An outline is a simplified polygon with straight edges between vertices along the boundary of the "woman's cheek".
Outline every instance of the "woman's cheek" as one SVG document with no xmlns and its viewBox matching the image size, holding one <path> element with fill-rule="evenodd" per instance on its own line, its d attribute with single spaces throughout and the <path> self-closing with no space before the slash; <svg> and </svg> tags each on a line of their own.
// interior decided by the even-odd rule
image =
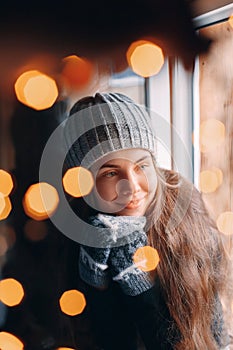
<svg viewBox="0 0 233 350">
<path fill-rule="evenodd" d="M 147 187 L 148 185 L 149 190 L 152 190 L 157 187 L 157 176 L 154 170 L 153 172 L 152 169 L 146 172 L 145 173 L 145 180 L 147 183 Z"/>
<path fill-rule="evenodd" d="M 115 199 L 116 199 L 117 194 L 116 189 L 116 181 L 115 181 L 112 179 L 106 179 L 104 178 L 97 181 L 96 184 L 94 191 L 95 191 L 95 195 L 97 196 L 98 200 L 102 199 L 106 201 L 112 201 Z"/>
</svg>

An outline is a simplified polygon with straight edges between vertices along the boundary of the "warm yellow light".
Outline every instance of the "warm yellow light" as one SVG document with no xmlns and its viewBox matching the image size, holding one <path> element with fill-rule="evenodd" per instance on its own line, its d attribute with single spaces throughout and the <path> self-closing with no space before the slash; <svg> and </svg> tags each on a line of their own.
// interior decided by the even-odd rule
<svg viewBox="0 0 233 350">
<path fill-rule="evenodd" d="M 137 267 L 143 271 L 150 271 L 154 270 L 157 266 L 160 260 L 159 255 L 156 249 L 150 246 L 146 246 L 138 248 L 133 256 L 133 260 Z"/>
<path fill-rule="evenodd" d="M 216 223 L 217 223 L 218 230 L 222 233 L 226 235 L 233 235 L 233 212 L 231 211 L 227 211 L 222 213 L 218 216 Z"/>
<path fill-rule="evenodd" d="M 92 63 L 88 60 L 84 58 L 79 57 L 75 55 L 71 55 L 66 57 L 63 59 L 64 66 L 62 72 L 62 76 L 65 85 L 73 89 L 77 89 L 86 86 L 90 81 L 94 73 L 94 68 Z"/>
<path fill-rule="evenodd" d="M 0 235 L 0 257 L 5 255 L 8 249 L 8 244 L 7 240 L 5 236 Z"/>
<path fill-rule="evenodd" d="M 1 192 L 0 195 L 0 216 L 3 211 L 4 211 L 5 207 L 5 198 L 2 194 Z"/>
<path fill-rule="evenodd" d="M 7 218 L 10 213 L 12 209 L 11 201 L 10 201 L 9 197 L 3 197 L 3 196 L 0 192 L 0 220 L 3 220 Z"/>
<path fill-rule="evenodd" d="M 209 170 L 204 170 L 206 171 L 201 171 L 199 179 L 199 188 L 201 192 L 206 193 L 210 193 L 216 191 L 219 185 L 219 180 L 217 175 L 216 172 Z"/>
<path fill-rule="evenodd" d="M 88 195 L 91 191 L 93 187 L 94 183 L 93 177 L 90 171 L 82 167 L 73 167 L 75 168 L 68 169 L 64 176 L 63 177 L 63 186 L 66 192 L 73 196 L 74 197 L 79 197 Z"/>
<path fill-rule="evenodd" d="M 24 345 L 17 337 L 10 333 L 2 331 L 1 333 L 0 331 L 0 349 L 3 350 L 22 350 L 24 349 Z"/>
<path fill-rule="evenodd" d="M 25 194 L 23 201 L 23 206 L 25 211 L 27 215 L 36 220 L 42 220 L 46 219 L 52 215 L 55 211 L 58 205 L 59 201 L 59 197 L 56 189 L 51 185 L 44 182 L 31 185 Z"/>
<path fill-rule="evenodd" d="M 7 224 L 3 224 L 1 225 L 0 226 L 0 237 L 4 237 L 6 240 L 8 249 L 9 248 L 11 248 L 14 244 L 16 240 L 16 236 L 13 227 Z M 0 249 L 1 251 L 1 247 Z"/>
<path fill-rule="evenodd" d="M 27 221 L 24 227 L 24 231 L 27 238 L 32 241 L 38 241 L 43 240 L 46 236 L 48 232 L 47 231 L 47 226 L 45 222 L 43 221 L 27 220 Z"/>
<path fill-rule="evenodd" d="M 228 21 L 231 27 L 233 28 L 233 14 L 229 17 Z"/>
<path fill-rule="evenodd" d="M 216 167 L 212 167 L 210 170 L 216 174 L 218 181 L 218 187 L 222 184 L 223 180 L 223 174 L 222 170 Z"/>
<path fill-rule="evenodd" d="M 210 119 L 203 121 L 200 126 L 200 148 L 201 152 L 204 152 L 212 150 L 215 147 L 219 145 L 224 141 L 225 137 L 225 126 L 221 121 L 214 119 Z"/>
<path fill-rule="evenodd" d="M 162 51 L 160 47 L 153 43 L 145 40 L 138 40 L 140 41 L 133 42 L 128 49 L 126 55 L 128 63 L 132 70 L 137 74 L 143 77 L 149 77 L 154 75 L 158 73 L 161 69 L 164 63 L 164 56 Z"/>
<path fill-rule="evenodd" d="M 64 292 L 61 297 L 59 301 L 60 307 L 63 313 L 72 316 L 82 313 L 86 305 L 86 301 L 84 296 L 83 293 L 82 293 L 77 290 L 69 290 L 65 292 Z"/>
<path fill-rule="evenodd" d="M 13 188 L 13 181 L 11 176 L 7 171 L 0 169 L 0 191 L 4 196 L 8 196 L 11 192 Z"/>
<path fill-rule="evenodd" d="M 18 305 L 22 300 L 24 296 L 24 291 L 22 285 L 16 280 L 12 278 L 8 278 L 0 281 L 0 298 L 1 302 L 10 307 Z"/>
<path fill-rule="evenodd" d="M 15 84 L 15 92 L 18 100 L 24 104 L 37 110 L 41 110 L 46 109 L 52 106 L 56 100 L 58 96 L 58 89 L 55 81 L 50 77 L 36 70 L 31 70 L 33 71 L 28 71 L 22 74 L 17 80 Z"/>
</svg>

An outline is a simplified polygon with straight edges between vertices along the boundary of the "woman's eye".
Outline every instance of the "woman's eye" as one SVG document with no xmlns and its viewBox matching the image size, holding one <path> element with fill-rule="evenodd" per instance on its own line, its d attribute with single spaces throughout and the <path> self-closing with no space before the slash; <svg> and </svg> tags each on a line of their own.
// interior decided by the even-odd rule
<svg viewBox="0 0 233 350">
<path fill-rule="evenodd" d="M 147 164 L 142 164 L 138 166 L 141 170 L 145 170 L 148 166 Z"/>
<path fill-rule="evenodd" d="M 111 172 L 104 173 L 103 176 L 109 178 L 114 176 L 117 175 L 116 171 L 109 171 Z"/>
</svg>

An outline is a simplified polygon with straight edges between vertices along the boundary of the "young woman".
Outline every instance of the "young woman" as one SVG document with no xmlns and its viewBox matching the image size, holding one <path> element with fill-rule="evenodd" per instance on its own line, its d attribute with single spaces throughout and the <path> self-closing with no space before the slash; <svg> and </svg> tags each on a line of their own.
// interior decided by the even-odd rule
<svg viewBox="0 0 233 350">
<path fill-rule="evenodd" d="M 101 232 L 100 240 L 91 246 L 81 244 L 79 258 L 79 274 L 85 285 L 85 293 L 93 325 L 93 331 L 100 348 L 106 350 L 122 349 L 133 350 L 140 349 L 153 350 L 211 350 L 222 349 L 226 346 L 222 308 L 220 298 L 225 286 L 224 280 L 225 262 L 224 254 L 219 233 L 208 215 L 199 192 L 195 187 L 176 172 L 159 168 L 156 163 L 156 144 L 150 117 L 145 108 L 135 103 L 127 96 L 117 93 L 98 93 L 93 97 L 86 97 L 78 101 L 73 107 L 64 129 L 64 137 L 69 150 L 65 161 L 66 167 L 83 166 L 92 172 L 95 184 L 91 194 L 82 198 L 75 207 L 76 212 L 85 222 Z M 159 255 L 159 263 L 153 271 L 142 271 L 135 263 L 133 258 L 137 248 L 150 246 L 156 249 Z"/>
</svg>

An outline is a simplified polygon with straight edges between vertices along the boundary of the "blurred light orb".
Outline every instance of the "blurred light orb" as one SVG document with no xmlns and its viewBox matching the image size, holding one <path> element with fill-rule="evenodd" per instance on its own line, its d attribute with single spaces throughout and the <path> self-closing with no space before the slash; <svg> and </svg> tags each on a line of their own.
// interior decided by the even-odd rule
<svg viewBox="0 0 233 350">
<path fill-rule="evenodd" d="M 219 179 L 217 174 L 216 173 L 216 172 L 209 170 L 203 170 L 205 171 L 201 171 L 199 177 L 199 188 L 202 193 L 210 193 L 215 192 L 219 185 Z"/>
<path fill-rule="evenodd" d="M 132 43 L 129 47 L 126 54 L 127 60 L 129 65 L 134 72 L 139 75 L 146 78 L 158 74 L 161 69 L 164 63 L 164 56 L 161 48 L 155 44 L 149 41 L 144 40 L 140 40 Z"/>
<path fill-rule="evenodd" d="M 74 316 L 82 313 L 86 305 L 86 301 L 85 297 L 82 293 L 77 290 L 69 290 L 65 292 L 64 292 L 61 297 L 59 301 L 60 307 L 63 313 L 68 314 L 66 315 Z"/>
<path fill-rule="evenodd" d="M 5 203 L 5 198 L 1 192 L 0 195 L 0 216 L 1 214 L 4 210 L 6 204 Z"/>
<path fill-rule="evenodd" d="M 156 249 L 150 246 L 145 246 L 137 249 L 133 256 L 133 260 L 135 265 L 137 265 L 137 267 L 143 271 L 152 271 L 156 268 L 159 263 L 160 260 L 159 255 Z"/>
<path fill-rule="evenodd" d="M 6 237 L 2 235 L 0 235 L 0 257 L 5 255 L 8 249 L 8 243 Z"/>
<path fill-rule="evenodd" d="M 75 55 L 71 55 L 64 58 L 63 61 L 64 67 L 63 65 L 62 73 L 61 73 L 63 81 L 65 85 L 66 86 L 72 89 L 77 89 L 82 88 L 87 85 L 90 81 L 94 73 L 94 67 L 92 63 L 88 60 L 86 58 L 82 58 Z"/>
<path fill-rule="evenodd" d="M 11 192 L 13 188 L 13 182 L 12 177 L 7 171 L 0 169 L 0 191 L 3 195 L 4 196 L 8 196 Z"/>
<path fill-rule="evenodd" d="M 24 73 L 16 80 L 15 85 L 15 91 L 17 99 L 22 103 L 36 110 L 43 110 L 51 107 L 55 102 L 59 94 L 58 90 L 57 85 L 54 79 L 53 79 L 47 75 L 36 70 L 32 70 Z"/>
<path fill-rule="evenodd" d="M 0 225 L 0 237 L 4 237 L 6 240 L 8 248 L 10 248 L 15 244 L 16 240 L 16 236 L 14 228 L 8 224 L 4 224 L 6 223 Z"/>
<path fill-rule="evenodd" d="M 10 307 L 18 305 L 22 300 L 24 296 L 24 290 L 20 282 L 12 278 L 8 278 L 0 281 L 0 298 L 1 302 Z"/>
<path fill-rule="evenodd" d="M 220 232 L 226 235 L 233 235 L 233 212 L 231 211 L 228 211 L 221 213 L 218 217 L 216 221 L 218 229 Z"/>
<path fill-rule="evenodd" d="M 3 197 L 3 196 L 0 192 L 0 220 L 2 220 L 6 219 L 9 215 L 12 209 L 12 205 L 9 197 Z"/>
<path fill-rule="evenodd" d="M 218 181 L 218 187 L 222 184 L 223 180 L 223 173 L 221 169 L 216 167 L 211 167 L 211 168 L 210 170 L 216 174 Z"/>
<path fill-rule="evenodd" d="M 24 345 L 17 337 L 10 333 L 2 331 L 1 333 L 0 331 L 0 349 L 3 350 L 22 350 L 24 349 Z"/>
<path fill-rule="evenodd" d="M 25 236 L 30 240 L 35 242 L 43 240 L 46 236 L 48 232 L 47 226 L 45 222 L 44 221 L 32 220 L 27 220 L 26 224 L 25 222 L 24 230 Z"/>
<path fill-rule="evenodd" d="M 93 177 L 90 171 L 85 168 L 81 167 L 74 167 L 67 170 L 63 177 L 63 186 L 65 191 L 69 194 L 74 197 L 80 197 L 88 195 L 91 191 L 94 185 L 94 182 Z"/>
<path fill-rule="evenodd" d="M 59 203 L 59 198 L 57 190 L 51 185 L 45 182 L 40 182 L 42 183 L 37 183 L 30 186 L 26 192 L 24 196 L 23 202 L 23 206 L 26 214 L 30 217 L 38 221 L 46 219 L 52 215 L 56 210 Z"/>
<path fill-rule="evenodd" d="M 225 137 L 225 125 L 220 121 L 216 119 L 210 119 L 203 121 L 200 126 L 200 148 L 201 152 L 206 152 L 211 150 L 217 146 L 218 146 L 224 141 Z"/>
</svg>

